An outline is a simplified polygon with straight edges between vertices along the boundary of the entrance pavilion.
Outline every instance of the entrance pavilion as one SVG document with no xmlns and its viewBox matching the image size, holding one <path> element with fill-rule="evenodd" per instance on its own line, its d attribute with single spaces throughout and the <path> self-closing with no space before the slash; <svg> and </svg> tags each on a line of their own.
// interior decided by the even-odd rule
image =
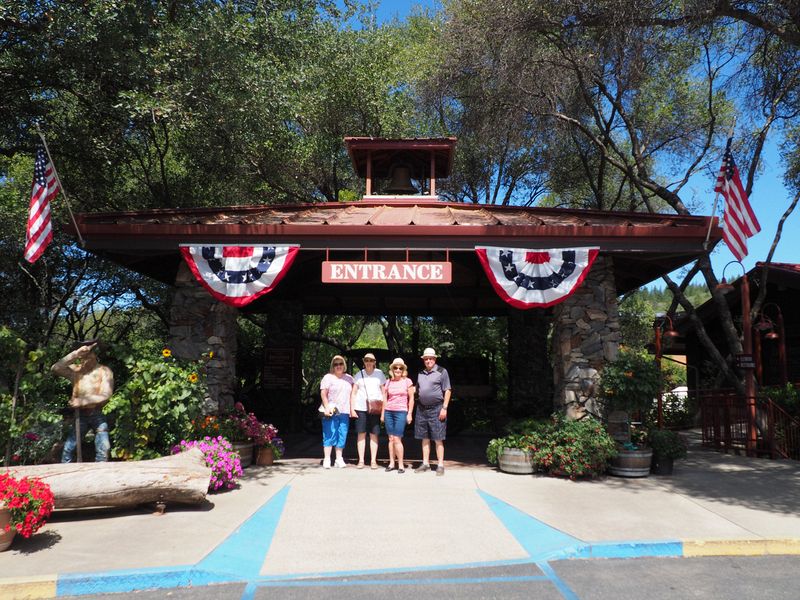
<svg viewBox="0 0 800 600">
<path fill-rule="evenodd" d="M 400 140 L 345 138 L 354 168 L 367 181 L 364 199 L 353 202 L 150 210 L 80 214 L 77 220 L 87 250 L 123 266 L 175 287 L 171 316 L 171 347 L 176 355 L 194 359 L 209 348 L 214 351 L 208 378 L 212 399 L 223 406 L 232 404 L 235 381 L 236 317 L 238 311 L 270 314 L 266 337 L 265 376 L 275 393 L 299 403 L 303 314 L 498 316 L 509 318 L 509 393 L 511 405 L 523 408 L 538 403 L 569 412 L 579 412 L 577 387 L 585 369 L 597 369 L 616 356 L 620 336 L 616 298 L 698 258 L 709 228 L 710 217 L 547 208 L 527 208 L 442 202 L 436 194 L 436 180 L 449 176 L 455 138 Z M 511 306 L 498 296 L 476 256 L 475 245 L 533 249 L 599 248 L 598 256 L 580 287 L 564 300 L 549 307 L 523 310 Z M 180 244 L 247 246 L 300 245 L 294 262 L 275 289 L 240 309 L 219 302 L 198 284 L 180 254 Z M 449 262 L 452 266 L 451 284 L 324 283 L 321 276 L 323 261 L 378 261 Z M 397 164 L 407 165 L 417 193 L 392 193 Z M 710 245 L 718 243 L 721 233 L 715 218 L 711 228 Z M 546 340 L 552 323 L 552 340 Z"/>
</svg>

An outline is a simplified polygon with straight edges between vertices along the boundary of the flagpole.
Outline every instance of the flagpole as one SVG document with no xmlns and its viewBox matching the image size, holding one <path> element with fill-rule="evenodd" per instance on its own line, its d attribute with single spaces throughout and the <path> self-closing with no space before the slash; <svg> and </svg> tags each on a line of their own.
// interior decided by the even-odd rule
<svg viewBox="0 0 800 600">
<path fill-rule="evenodd" d="M 702 245 L 704 251 L 708 251 L 708 245 L 714 217 L 716 212 L 720 192 L 716 191 L 715 197 L 713 206 L 706 237 Z M 736 123 L 736 118 L 734 115 L 734 119 L 729 132 L 728 138 L 726 142 L 726 148 L 732 139 Z"/>
<path fill-rule="evenodd" d="M 42 142 L 49 161 L 52 167 L 58 185 L 64 197 L 66 207 L 71 220 L 77 234 L 78 239 L 81 246 L 85 246 L 85 244 L 70 205 L 66 191 L 60 180 L 57 170 L 50 154 L 48 145 L 44 136 L 40 129 L 38 122 L 36 122 L 35 125 L 36 130 Z"/>
</svg>

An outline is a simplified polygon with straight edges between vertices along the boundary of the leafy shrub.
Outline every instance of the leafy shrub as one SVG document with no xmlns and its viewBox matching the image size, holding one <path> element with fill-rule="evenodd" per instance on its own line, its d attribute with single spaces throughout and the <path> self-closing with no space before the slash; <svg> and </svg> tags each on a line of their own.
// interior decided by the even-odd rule
<svg viewBox="0 0 800 600">
<path fill-rule="evenodd" d="M 695 405 L 695 401 L 688 396 L 684 397 L 671 393 L 667 393 L 662 396 L 662 410 L 663 422 L 666 427 L 684 428 L 693 426 L 696 410 Z M 649 422 L 657 422 L 657 408 L 655 405 L 649 414 Z"/>
<path fill-rule="evenodd" d="M 617 454 L 615 442 L 607 432 L 603 424 L 592 418 L 586 418 L 582 420 L 569 420 L 561 415 L 554 415 L 552 427 L 546 436 L 542 436 L 541 443 L 533 448 L 533 460 L 535 465 L 553 475 L 575 479 L 579 477 L 594 477 L 606 471 L 611 458 Z"/>
<path fill-rule="evenodd" d="M 687 456 L 687 445 L 685 439 L 678 432 L 664 429 L 660 430 L 654 429 L 649 432 L 649 443 L 655 455 L 661 458 L 679 459 Z"/>
<path fill-rule="evenodd" d="M 38 464 L 50 458 L 53 444 L 61 439 L 63 431 L 63 410 L 67 405 L 70 394 L 69 384 L 64 379 L 52 376 L 49 366 L 64 354 L 61 345 L 53 344 L 47 347 L 33 349 L 11 329 L 0 325 L 0 457 L 7 453 L 14 465 Z M 12 411 L 14 386 L 18 379 L 19 386 L 16 403 Z"/>
<path fill-rule="evenodd" d="M 795 417 L 800 417 L 800 391 L 792 384 L 787 384 L 784 386 L 777 386 L 763 389 L 759 392 L 759 396 L 771 399 L 788 413 Z"/>
<path fill-rule="evenodd" d="M 192 424 L 200 415 L 202 403 L 207 394 L 205 382 L 205 362 L 210 356 L 205 356 L 197 361 L 186 361 L 175 358 L 169 348 L 159 349 L 151 343 L 141 352 L 124 356 L 123 360 L 128 372 L 128 379 L 114 394 L 104 409 L 105 413 L 114 413 L 116 426 L 112 432 L 113 446 L 111 452 L 113 457 L 138 460 L 153 458 L 171 453 L 171 448 L 187 437 L 191 437 Z"/>
<path fill-rule="evenodd" d="M 644 351 L 627 349 L 621 349 L 617 359 L 606 364 L 601 374 L 600 390 L 603 397 L 613 410 L 625 411 L 629 413 L 639 413 L 643 418 L 648 415 L 660 390 L 661 384 L 659 370 L 652 357 Z"/>
<path fill-rule="evenodd" d="M 512 429 L 519 432 L 491 440 L 487 448 L 487 458 L 491 464 L 497 464 L 502 448 L 516 448 L 530 451 L 535 469 L 554 475 L 572 478 L 596 476 L 606 471 L 609 460 L 618 453 L 614 442 L 600 422 L 592 418 L 587 418 L 579 421 L 569 420 L 560 415 L 554 415 L 549 421 L 527 420 L 512 425 Z"/>
</svg>

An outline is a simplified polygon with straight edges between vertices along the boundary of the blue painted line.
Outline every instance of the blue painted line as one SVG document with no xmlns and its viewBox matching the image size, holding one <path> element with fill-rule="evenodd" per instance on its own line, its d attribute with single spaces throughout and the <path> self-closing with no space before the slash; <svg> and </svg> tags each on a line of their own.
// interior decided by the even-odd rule
<svg viewBox="0 0 800 600">
<path fill-rule="evenodd" d="M 290 487 L 285 486 L 216 548 L 196 565 L 198 569 L 211 572 L 235 574 L 238 580 L 244 580 L 258 576 L 263 565 L 285 505 Z"/>
<path fill-rule="evenodd" d="M 543 575 L 535 576 L 508 576 L 486 577 L 460 577 L 421 579 L 385 579 L 342 581 L 338 580 L 318 581 L 284 581 L 258 582 L 259 587 L 340 587 L 363 586 L 401 586 L 442 585 L 485 583 L 520 582 L 545 581 L 551 578 Z"/>
<path fill-rule="evenodd" d="M 537 565 L 554 585 L 565 599 L 566 600 L 579 600 L 578 596 L 566 584 L 555 572 L 549 564 L 545 562 L 537 563 Z"/>
<path fill-rule="evenodd" d="M 127 592 L 144 589 L 160 589 L 245 581 L 258 576 L 269 548 L 288 495 L 289 486 L 286 486 L 272 497 L 252 516 L 210 553 L 195 565 L 188 565 L 147 569 L 109 571 L 105 572 L 68 574 L 59 576 L 56 585 L 56 595 L 61 596 Z"/>
<path fill-rule="evenodd" d="M 586 544 L 580 540 L 546 524 L 495 497 L 478 489 L 478 493 L 532 559 L 537 560 L 546 560 L 562 554 L 575 554 Z"/>
<path fill-rule="evenodd" d="M 664 541 L 632 541 L 589 544 L 579 550 L 572 558 L 622 558 L 651 557 L 683 557 L 683 542 L 675 540 L 666 540 Z"/>
</svg>

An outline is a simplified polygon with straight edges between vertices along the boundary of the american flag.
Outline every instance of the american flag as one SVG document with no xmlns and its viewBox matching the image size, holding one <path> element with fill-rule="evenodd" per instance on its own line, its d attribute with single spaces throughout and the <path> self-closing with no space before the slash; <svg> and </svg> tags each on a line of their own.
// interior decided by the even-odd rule
<svg viewBox="0 0 800 600">
<path fill-rule="evenodd" d="M 34 174 L 26 233 L 26 241 L 24 258 L 33 264 L 41 255 L 52 240 L 52 227 L 50 215 L 50 203 L 56 196 L 60 190 L 56 177 L 54 168 L 48 159 L 43 146 L 37 149 L 34 167 Z"/>
<path fill-rule="evenodd" d="M 732 138 L 729 138 L 721 167 L 716 182 L 714 191 L 720 193 L 724 197 L 726 204 L 724 219 L 723 239 L 737 260 L 741 260 L 748 254 L 747 245 L 747 238 L 751 237 L 760 231 L 760 225 L 751 207 L 731 152 Z"/>
</svg>

